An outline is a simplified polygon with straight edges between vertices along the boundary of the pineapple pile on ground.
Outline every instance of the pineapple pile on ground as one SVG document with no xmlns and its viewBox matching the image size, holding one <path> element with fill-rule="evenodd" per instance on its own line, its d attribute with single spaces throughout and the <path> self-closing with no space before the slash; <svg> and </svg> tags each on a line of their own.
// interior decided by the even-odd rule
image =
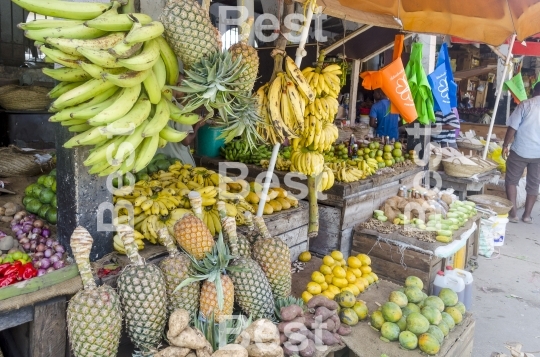
<svg viewBox="0 0 540 357">
<path fill-rule="evenodd" d="M 345 291 L 349 291 L 353 296 L 357 296 L 371 285 L 378 281 L 378 276 L 371 270 L 371 259 L 365 254 L 359 254 L 356 256 L 350 256 L 346 261 L 340 251 L 334 251 L 329 255 L 325 256 L 318 271 L 314 271 L 311 276 L 311 281 L 307 284 L 306 289 L 302 294 L 302 298 L 307 302 L 314 296 L 321 294 L 330 299 L 334 299 L 339 294 Z"/>
<path fill-rule="evenodd" d="M 423 352 L 429 355 L 437 354 L 449 333 L 456 325 L 461 323 L 466 310 L 465 305 L 458 301 L 458 295 L 452 290 L 444 287 L 437 296 L 428 296 L 423 291 L 423 281 L 416 276 L 410 276 L 406 279 L 404 287 L 396 291 L 391 292 L 387 302 L 371 314 L 371 326 L 381 332 L 381 340 L 386 342 L 398 341 L 403 349 L 412 350 L 418 348 Z"/>
</svg>

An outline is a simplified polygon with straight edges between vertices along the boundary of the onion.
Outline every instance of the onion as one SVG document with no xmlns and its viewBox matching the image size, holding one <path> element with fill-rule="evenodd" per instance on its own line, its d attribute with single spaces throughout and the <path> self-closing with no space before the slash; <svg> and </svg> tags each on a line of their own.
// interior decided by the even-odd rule
<svg viewBox="0 0 540 357">
<path fill-rule="evenodd" d="M 42 231 L 42 229 L 40 228 L 33 228 L 32 231 L 32 233 L 40 234 Z"/>
<path fill-rule="evenodd" d="M 30 225 L 24 225 L 22 229 L 22 232 L 27 233 L 31 232 L 32 226 Z"/>
<path fill-rule="evenodd" d="M 37 275 L 38 277 L 43 275 L 46 274 L 47 271 L 44 269 L 38 269 Z"/>
<path fill-rule="evenodd" d="M 22 245 L 23 249 L 27 252 L 30 251 L 31 244 L 29 243 L 25 243 L 23 244 Z"/>
<path fill-rule="evenodd" d="M 43 228 L 41 234 L 43 237 L 48 238 L 50 237 L 50 230 L 47 228 Z"/>
<path fill-rule="evenodd" d="M 49 267 L 46 271 L 46 273 L 49 273 L 55 271 L 55 268 L 53 267 Z"/>
<path fill-rule="evenodd" d="M 46 238 L 39 236 L 38 235 L 39 239 L 38 237 L 38 241 L 40 244 L 44 244 L 44 246 L 46 242 Z"/>
<path fill-rule="evenodd" d="M 40 219 L 36 219 L 33 223 L 33 226 L 37 228 L 42 228 L 44 225 L 44 221 Z"/>
<path fill-rule="evenodd" d="M 44 257 L 44 253 L 42 252 L 38 252 L 34 253 L 34 258 L 36 258 L 40 259 Z"/>
<path fill-rule="evenodd" d="M 43 252 L 45 257 L 48 258 L 50 258 L 51 257 L 53 253 L 51 249 L 49 249 L 51 248 L 47 249 Z"/>
<path fill-rule="evenodd" d="M 16 233 L 17 233 L 22 230 L 23 226 L 22 225 L 17 223 L 17 224 L 14 225 L 10 228 Z"/>
<path fill-rule="evenodd" d="M 30 247 L 30 251 L 33 252 L 36 250 L 36 242 L 34 241 L 32 241 Z"/>
<path fill-rule="evenodd" d="M 17 239 L 20 240 L 27 237 L 27 235 L 25 233 L 21 232 L 17 235 Z"/>
<path fill-rule="evenodd" d="M 60 259 L 63 259 L 63 253 L 58 252 L 57 251 L 54 255 L 58 256 Z"/>
<path fill-rule="evenodd" d="M 19 221 L 26 216 L 26 212 L 24 211 L 20 211 L 15 214 L 13 219 L 18 222 Z"/>
<path fill-rule="evenodd" d="M 41 268 L 42 264 L 41 260 L 38 260 L 34 262 L 33 263 L 34 268 L 39 269 Z"/>
<path fill-rule="evenodd" d="M 61 256 L 60 258 L 59 256 L 55 254 L 53 255 L 48 259 L 53 263 L 53 264 L 58 261 L 61 260 Z"/>
<path fill-rule="evenodd" d="M 54 249 L 55 249 L 57 253 L 61 253 L 61 254 L 65 253 L 65 250 L 63 246 L 59 244 L 55 246 Z"/>
<path fill-rule="evenodd" d="M 21 244 L 26 244 L 30 242 L 29 238 L 25 237 L 24 237 L 20 239 L 19 242 Z"/>
<path fill-rule="evenodd" d="M 46 248 L 45 244 L 41 243 L 38 246 L 37 244 L 36 250 L 40 252 L 44 252 L 47 248 Z"/>
<path fill-rule="evenodd" d="M 33 221 L 37 218 L 36 215 L 32 214 L 27 214 L 29 215 L 25 216 L 25 219 L 28 219 L 29 221 Z"/>
<path fill-rule="evenodd" d="M 48 238 L 45 243 L 46 246 L 48 247 L 52 247 L 53 243 L 54 243 L 53 239 Z"/>
<path fill-rule="evenodd" d="M 62 260 L 61 260 L 57 261 L 57 262 L 53 264 L 54 269 L 58 270 L 59 269 L 63 268 L 65 266 L 65 262 Z"/>
<path fill-rule="evenodd" d="M 40 267 L 44 269 L 48 269 L 51 265 L 51 261 L 47 258 L 44 258 L 40 260 Z"/>
</svg>

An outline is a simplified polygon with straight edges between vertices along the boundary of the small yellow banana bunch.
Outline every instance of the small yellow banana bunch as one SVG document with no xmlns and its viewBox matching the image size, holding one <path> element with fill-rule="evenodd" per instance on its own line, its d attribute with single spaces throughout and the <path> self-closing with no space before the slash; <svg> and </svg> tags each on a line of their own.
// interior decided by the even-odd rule
<svg viewBox="0 0 540 357">
<path fill-rule="evenodd" d="M 333 98 L 338 98 L 341 88 L 341 80 L 340 76 L 342 72 L 341 66 L 337 64 L 331 64 L 324 68 L 316 67 L 307 67 L 302 70 L 302 72 L 309 84 L 319 98 L 325 94 Z"/>
<path fill-rule="evenodd" d="M 176 197 L 177 191 L 171 188 L 164 188 L 156 194 L 149 196 L 141 196 L 136 198 L 133 202 L 134 207 L 140 207 L 141 211 L 148 215 L 155 215 L 168 216 L 170 211 L 174 210 L 181 205 L 181 198 L 177 196 Z"/>
<path fill-rule="evenodd" d="M 297 150 L 293 151 L 291 155 L 291 171 L 302 173 L 308 176 L 316 176 L 322 173 L 324 168 L 324 156 L 317 151 L 311 151 L 304 147 Z"/>
<path fill-rule="evenodd" d="M 315 94 L 302 73 L 292 58 L 285 56 L 284 61 L 285 72 L 278 72 L 272 82 L 266 84 L 259 88 L 255 94 L 259 106 L 259 114 L 262 119 L 262 124 L 257 129 L 260 136 L 267 142 L 273 145 L 278 143 L 282 143 L 287 139 L 297 138 L 304 130 L 305 125 L 304 120 L 306 105 L 315 100 Z"/>
<path fill-rule="evenodd" d="M 116 234 L 113 238 L 113 246 L 115 250 L 116 251 L 121 254 L 126 255 L 126 251 L 122 240 L 118 234 Z M 144 248 L 144 246 L 143 237 L 141 233 L 137 231 L 134 231 L 135 244 L 136 242 L 138 249 L 139 250 L 145 249 Z"/>
<path fill-rule="evenodd" d="M 221 223 L 219 216 L 219 211 L 218 213 L 216 206 L 211 206 L 213 207 L 206 207 L 212 209 L 206 209 L 206 208 L 202 210 L 203 216 L 203 221 L 209 230 L 213 237 L 214 236 L 220 233 L 222 228 Z"/>
<path fill-rule="evenodd" d="M 317 190 L 318 192 L 322 192 L 327 190 L 333 187 L 335 178 L 333 171 L 329 167 L 325 166 L 322 173 L 318 178 L 317 186 Z"/>
<path fill-rule="evenodd" d="M 366 178 L 367 177 L 365 173 L 365 172 L 354 167 L 344 167 L 335 171 L 335 176 L 337 180 L 338 181 L 348 183 L 358 181 Z"/>
<path fill-rule="evenodd" d="M 338 139 L 339 135 L 338 129 L 334 124 L 322 121 L 313 116 L 308 116 L 306 119 L 306 124 L 305 131 L 300 139 L 292 139 L 292 146 L 293 150 L 297 150 L 300 147 L 307 147 L 311 150 L 317 151 L 321 153 L 330 150 L 334 142 Z"/>
</svg>

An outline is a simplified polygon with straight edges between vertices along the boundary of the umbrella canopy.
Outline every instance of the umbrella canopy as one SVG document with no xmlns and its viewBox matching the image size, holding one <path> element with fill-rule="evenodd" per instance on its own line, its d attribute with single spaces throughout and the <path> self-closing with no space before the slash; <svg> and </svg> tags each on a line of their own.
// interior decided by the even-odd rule
<svg viewBox="0 0 540 357">
<path fill-rule="evenodd" d="M 540 22 L 537 17 L 540 12 L 540 0 L 483 0 L 479 1 L 461 0 L 338 0 L 341 6 L 356 10 L 362 13 L 377 15 L 379 22 L 382 17 L 395 18 L 401 21 L 403 30 L 413 32 L 448 34 L 469 40 L 495 45 L 502 45 L 513 33 L 517 34 L 517 39 L 521 41 L 540 32 Z M 325 6 L 328 0 L 318 0 L 319 5 Z M 354 13 L 349 13 L 348 16 L 355 17 Z"/>
</svg>

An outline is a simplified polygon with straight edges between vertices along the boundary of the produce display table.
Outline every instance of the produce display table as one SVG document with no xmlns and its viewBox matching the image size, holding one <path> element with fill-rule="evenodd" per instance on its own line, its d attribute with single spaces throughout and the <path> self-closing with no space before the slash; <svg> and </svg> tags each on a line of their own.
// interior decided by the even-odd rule
<svg viewBox="0 0 540 357">
<path fill-rule="evenodd" d="M 82 282 L 78 274 L 78 270 L 75 264 L 57 271 L 26 281 L 0 289 L 0 344 L 8 356 L 48 357 L 66 357 L 67 336 L 66 313 L 66 304 L 70 297 L 82 288 Z"/>
<path fill-rule="evenodd" d="M 418 350 L 408 351 L 401 349 L 398 342 L 387 343 L 380 340 L 380 333 L 369 326 L 369 317 L 352 328 L 352 332 L 349 336 L 345 336 L 341 338 L 347 347 L 341 351 L 329 351 L 329 356 L 339 356 L 362 357 L 377 357 L 385 354 L 390 357 L 415 356 L 426 356 Z M 446 338 L 437 356 L 444 357 L 468 357 L 472 356 L 475 321 L 470 313 L 466 313 L 462 323 L 455 328 Z M 359 297 L 368 307 L 370 313 L 376 310 L 387 301 L 391 292 L 402 287 L 386 280 L 380 280 L 377 284 L 372 285 L 363 293 Z M 306 285 L 311 280 L 310 276 L 313 271 L 318 269 L 322 262 L 320 258 L 313 258 L 310 262 L 306 263 L 305 270 L 293 275 L 293 296 L 300 296 Z M 381 275 L 372 263 L 375 274 Z"/>
<path fill-rule="evenodd" d="M 419 277 L 423 282 L 426 293 L 430 294 L 433 281 L 438 271 L 443 270 L 447 263 L 447 259 L 436 255 L 437 248 L 446 246 L 448 244 L 437 242 L 430 242 L 422 241 L 415 237 L 409 237 L 396 232 L 389 234 L 380 233 L 357 226 L 354 232 L 352 247 L 352 254 L 366 253 L 370 256 L 373 270 L 381 277 L 402 285 L 407 277 L 413 275 Z M 478 255 L 480 215 L 479 214 L 467 220 L 466 225 L 453 233 L 455 241 L 466 238 L 466 265 L 474 257 Z M 468 232 L 470 236 L 466 237 Z"/>
<path fill-rule="evenodd" d="M 372 214 L 386 199 L 396 195 L 400 186 L 404 185 L 410 187 L 415 182 L 422 182 L 416 176 L 423 173 L 424 168 L 412 165 L 402 168 L 398 168 L 390 174 L 382 175 L 375 175 L 364 180 L 350 183 L 342 183 L 336 182 L 332 188 L 319 195 L 319 235 L 310 241 L 309 247 L 312 252 L 324 256 L 333 250 L 340 250 L 347 258 L 351 250 L 353 230 L 354 226 L 367 220 Z M 195 157 L 197 165 L 213 170 L 226 169 L 229 176 L 236 176 L 242 174 L 238 167 L 239 163 L 225 161 L 221 158 Z M 285 176 L 291 173 L 275 170 L 274 174 L 279 181 L 281 187 L 295 194 L 299 193 L 298 185 L 306 185 L 306 179 L 297 174 L 292 174 L 291 179 L 286 180 Z M 246 165 L 248 178 L 262 180 L 266 174 L 266 169 L 255 165 Z"/>
<path fill-rule="evenodd" d="M 431 186 L 441 185 L 441 189 L 446 189 L 451 188 L 455 190 L 455 193 L 461 201 L 466 200 L 468 191 L 473 191 L 483 193 L 484 191 L 484 185 L 493 180 L 496 176 L 500 176 L 502 174 L 496 169 L 480 174 L 474 178 L 460 178 L 449 176 L 443 172 L 438 172 L 442 181 L 443 182 L 439 182 L 433 177 L 433 173 L 430 172 L 430 181 Z"/>
</svg>

